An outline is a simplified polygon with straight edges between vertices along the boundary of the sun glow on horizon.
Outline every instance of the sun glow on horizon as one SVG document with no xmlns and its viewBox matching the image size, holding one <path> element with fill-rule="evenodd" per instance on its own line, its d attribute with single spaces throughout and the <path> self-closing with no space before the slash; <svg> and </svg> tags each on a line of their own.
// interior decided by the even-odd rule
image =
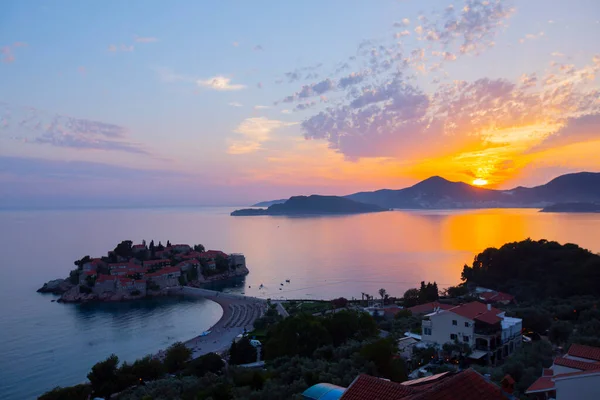
<svg viewBox="0 0 600 400">
<path fill-rule="evenodd" d="M 472 184 L 476 186 L 484 186 L 488 184 L 488 180 L 480 178 L 478 178 L 473 180 Z"/>
</svg>

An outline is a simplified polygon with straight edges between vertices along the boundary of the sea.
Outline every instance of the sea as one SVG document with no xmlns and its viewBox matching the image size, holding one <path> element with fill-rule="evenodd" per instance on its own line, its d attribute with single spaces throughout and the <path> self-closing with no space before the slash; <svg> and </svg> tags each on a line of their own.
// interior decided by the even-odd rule
<svg viewBox="0 0 600 400">
<path fill-rule="evenodd" d="M 165 348 L 174 342 L 187 340 L 210 328 L 223 315 L 220 306 L 208 300 L 169 298 L 114 304 L 77 305 L 55 303 L 57 296 L 35 293 L 46 281 L 67 276 L 75 261 L 86 255 L 101 256 L 122 240 L 201 244 L 207 248 L 245 254 L 250 274 L 244 278 L 220 284 L 216 289 L 273 299 L 305 299 L 360 298 L 362 292 L 378 297 L 378 289 L 383 288 L 392 296 L 399 296 L 422 281 L 436 281 L 441 288 L 459 283 L 463 265 L 471 262 L 476 254 L 488 247 L 529 238 L 575 243 L 596 252 L 600 251 L 600 214 L 567 214 L 541 213 L 534 209 L 494 209 L 447 211 L 400 211 L 344 216 L 286 217 L 278 216 L 231 217 L 229 207 L 38 210 L 0 210 L 0 398 L 7 400 L 33 399 L 54 387 L 82 383 L 93 364 L 115 353 L 121 361 L 130 361 Z"/>
</svg>

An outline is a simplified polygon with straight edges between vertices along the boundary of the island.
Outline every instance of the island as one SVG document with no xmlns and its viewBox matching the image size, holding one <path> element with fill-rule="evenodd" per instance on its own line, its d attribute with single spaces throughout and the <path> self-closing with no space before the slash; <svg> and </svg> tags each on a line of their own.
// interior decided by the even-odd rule
<svg viewBox="0 0 600 400">
<path fill-rule="evenodd" d="M 572 202 L 570 203 L 557 203 L 543 208 L 539 212 L 570 213 L 600 213 L 600 204 L 593 203 L 577 202 Z"/>
<path fill-rule="evenodd" d="M 58 302 L 76 303 L 96 301 L 119 301 L 168 295 L 171 289 L 184 286 L 200 287 L 206 283 L 242 276 L 248 274 L 244 255 L 239 253 L 227 254 L 219 250 L 205 250 L 204 245 L 172 244 L 168 240 L 165 246 L 160 242 L 156 246 L 152 240 L 147 246 L 145 241 L 134 245 L 132 241 L 126 240 L 120 243 L 104 257 L 92 258 L 88 255 L 74 262 L 76 267 L 66 279 L 57 279 L 46 283 L 37 291 L 43 293 L 53 293 L 61 296 Z"/>
<path fill-rule="evenodd" d="M 283 216 L 290 215 L 294 216 L 303 215 L 320 215 L 343 214 L 352 214 L 388 211 L 388 209 L 372 204 L 367 204 L 341 197 L 335 196 L 328 196 L 313 195 L 309 196 L 295 196 L 280 204 L 274 204 L 265 209 L 261 208 L 244 209 L 236 210 L 231 213 L 232 216 L 247 216 L 268 215 Z"/>
</svg>

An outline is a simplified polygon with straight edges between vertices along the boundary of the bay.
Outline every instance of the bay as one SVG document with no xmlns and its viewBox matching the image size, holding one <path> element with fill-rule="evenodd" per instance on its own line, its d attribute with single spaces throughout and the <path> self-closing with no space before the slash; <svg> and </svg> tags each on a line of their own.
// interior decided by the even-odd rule
<svg viewBox="0 0 600 400">
<path fill-rule="evenodd" d="M 463 264 L 472 262 L 473 256 L 487 247 L 530 238 L 575 243 L 596 252 L 600 251 L 600 214 L 563 214 L 541 213 L 531 209 L 503 209 L 447 211 L 401 211 L 345 216 L 309 217 L 229 217 L 232 207 L 191 208 L 43 210 L 39 211 L 3 210 L 0 217 L 0 398 L 10 400 L 34 398 L 52 387 L 83 382 L 92 364 L 113 353 L 129 361 L 164 348 L 175 341 L 189 339 L 211 326 L 221 315 L 221 307 L 210 301 L 183 299 L 162 299 L 121 304 L 71 305 L 52 303 L 53 296 L 34 292 L 47 280 L 66 276 L 73 267 L 73 261 L 85 255 L 100 256 L 124 239 L 196 244 L 201 242 L 206 248 L 245 253 L 250 273 L 245 279 L 221 285 L 218 289 L 269 298 L 311 298 L 360 297 L 362 292 L 375 295 L 382 286 L 391 296 L 399 296 L 422 281 L 436 281 L 441 288 L 458 283 Z"/>
</svg>

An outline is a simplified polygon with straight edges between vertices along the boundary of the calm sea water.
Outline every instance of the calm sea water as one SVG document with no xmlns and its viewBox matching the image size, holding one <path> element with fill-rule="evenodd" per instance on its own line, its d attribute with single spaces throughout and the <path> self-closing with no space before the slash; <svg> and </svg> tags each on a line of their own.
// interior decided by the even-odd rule
<svg viewBox="0 0 600 400">
<path fill-rule="evenodd" d="M 422 280 L 435 281 L 442 287 L 459 282 L 462 265 L 471 261 L 474 255 L 487 247 L 527 238 L 577 243 L 596 252 L 600 251 L 600 214 L 544 214 L 535 210 L 403 211 L 337 217 L 229 217 L 230 208 L 182 209 L 116 209 L 60 211 L 0 211 L 0 398 L 10 400 L 33 398 L 56 385 L 69 385 L 82 382 L 94 363 L 114 353 L 124 360 L 131 360 L 166 347 L 174 341 L 189 339 L 211 326 L 221 315 L 221 308 L 211 301 L 172 299 L 132 303 L 78 306 L 53 303 L 55 297 L 34 292 L 46 281 L 67 275 L 75 260 L 85 255 L 100 256 L 123 239 L 203 244 L 209 249 L 245 253 L 250 273 L 243 282 L 225 289 L 263 297 L 308 298 L 360 297 L 362 291 L 375 296 L 382 286 L 389 294 L 399 296 Z"/>
</svg>

